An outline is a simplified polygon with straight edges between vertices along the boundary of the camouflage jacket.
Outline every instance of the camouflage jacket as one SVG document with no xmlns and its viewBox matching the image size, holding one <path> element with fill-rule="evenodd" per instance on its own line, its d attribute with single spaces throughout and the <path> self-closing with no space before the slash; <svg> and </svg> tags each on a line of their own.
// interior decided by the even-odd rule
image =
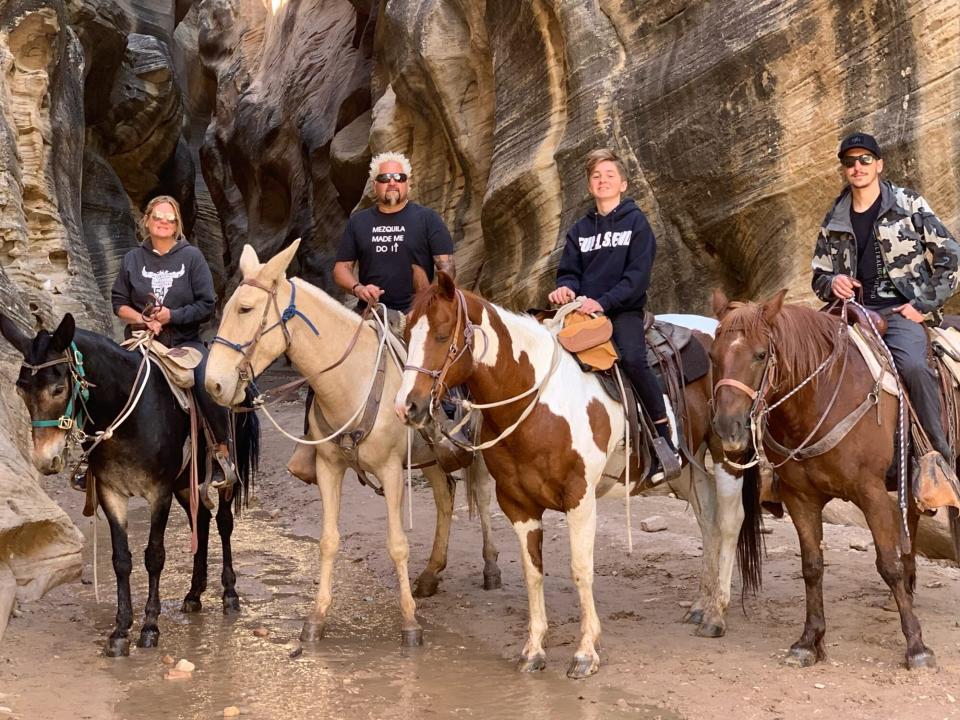
<svg viewBox="0 0 960 720">
<path fill-rule="evenodd" d="M 960 260 L 960 246 L 931 210 L 923 197 L 913 191 L 884 180 L 881 184 L 881 203 L 875 227 L 875 234 L 879 241 L 882 258 L 889 277 L 899 292 L 919 311 L 938 321 L 941 308 L 958 288 Z M 837 199 L 825 218 L 820 229 L 812 264 L 813 273 L 812 288 L 821 300 L 833 300 L 831 285 L 835 275 L 843 274 L 856 277 L 857 245 L 850 219 L 851 193 L 847 187 Z"/>
</svg>

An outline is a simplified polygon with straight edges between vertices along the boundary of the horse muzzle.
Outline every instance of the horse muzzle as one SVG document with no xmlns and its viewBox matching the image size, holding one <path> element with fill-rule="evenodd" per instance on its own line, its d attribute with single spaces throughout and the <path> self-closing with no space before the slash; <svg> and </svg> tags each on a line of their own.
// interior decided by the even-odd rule
<svg viewBox="0 0 960 720">
<path fill-rule="evenodd" d="M 238 374 L 231 379 L 221 378 L 208 374 L 204 383 L 204 387 L 208 395 L 218 404 L 227 407 L 239 406 L 244 402 L 246 382 L 241 380 Z"/>
<path fill-rule="evenodd" d="M 723 416 L 715 414 L 712 423 L 714 431 L 721 441 L 724 452 L 731 454 L 738 454 L 747 450 L 750 442 L 750 429 L 749 420 L 744 416 Z"/>
<path fill-rule="evenodd" d="M 44 475 L 54 475 L 62 472 L 66 464 L 66 435 L 59 431 L 54 434 L 60 437 L 34 439 L 34 448 L 32 456 L 33 463 L 38 472 Z"/>
<path fill-rule="evenodd" d="M 429 420 L 429 410 L 430 402 L 429 398 L 417 398 L 409 394 L 405 400 L 398 398 L 395 408 L 398 418 L 403 422 L 408 425 L 422 430 L 427 424 Z"/>
</svg>

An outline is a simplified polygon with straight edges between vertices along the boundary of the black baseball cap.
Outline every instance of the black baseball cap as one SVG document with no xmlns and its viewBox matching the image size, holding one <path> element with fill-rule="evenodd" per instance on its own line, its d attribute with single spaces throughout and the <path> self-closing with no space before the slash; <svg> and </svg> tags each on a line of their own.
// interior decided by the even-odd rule
<svg viewBox="0 0 960 720">
<path fill-rule="evenodd" d="M 860 148 L 868 151 L 878 158 L 882 157 L 879 145 L 873 136 L 862 132 L 857 132 L 847 136 L 841 143 L 838 153 L 838 158 L 842 158 L 845 152 L 852 148 Z"/>
</svg>

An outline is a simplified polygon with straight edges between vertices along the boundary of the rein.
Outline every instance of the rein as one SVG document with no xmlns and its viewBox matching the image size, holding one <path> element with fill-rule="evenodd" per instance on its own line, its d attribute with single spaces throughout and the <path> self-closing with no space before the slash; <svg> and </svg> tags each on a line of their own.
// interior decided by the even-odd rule
<svg viewBox="0 0 960 720">
<path fill-rule="evenodd" d="M 489 344 L 483 328 L 473 324 L 468 317 L 465 296 L 459 288 L 456 292 L 457 304 L 457 320 L 450 347 L 444 363 L 439 370 L 431 370 L 418 366 L 406 364 L 402 368 L 425 374 L 434 379 L 430 394 L 430 415 L 445 438 L 464 450 L 475 452 L 492 447 L 513 433 L 522 422 L 532 413 L 561 360 L 561 347 L 557 339 L 553 337 L 553 350 L 550 367 L 542 379 L 521 393 L 503 400 L 487 403 L 474 403 L 468 400 L 460 401 L 466 412 L 463 419 L 448 431 L 435 415 L 440 408 L 440 398 L 443 390 L 446 386 L 445 379 L 450 369 L 472 347 L 477 331 L 484 339 L 484 347 L 479 359 L 485 355 Z M 463 442 L 454 435 L 470 420 L 470 412 L 509 405 L 531 395 L 535 395 L 514 422 L 495 438 L 478 445 Z M 462 327 L 463 343 L 457 346 Z M 471 363 L 475 365 L 476 361 L 471 354 Z"/>
</svg>

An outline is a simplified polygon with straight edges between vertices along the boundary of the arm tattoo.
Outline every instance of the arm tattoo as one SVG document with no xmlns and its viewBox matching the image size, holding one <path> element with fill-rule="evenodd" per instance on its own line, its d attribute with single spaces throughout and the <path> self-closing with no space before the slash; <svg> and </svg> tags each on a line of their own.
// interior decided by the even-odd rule
<svg viewBox="0 0 960 720">
<path fill-rule="evenodd" d="M 455 278 L 455 272 L 456 274 L 454 256 L 451 254 L 446 254 L 444 255 L 438 255 L 434 256 L 435 265 L 437 270 L 441 270 L 445 272 L 453 278 Z"/>
</svg>

